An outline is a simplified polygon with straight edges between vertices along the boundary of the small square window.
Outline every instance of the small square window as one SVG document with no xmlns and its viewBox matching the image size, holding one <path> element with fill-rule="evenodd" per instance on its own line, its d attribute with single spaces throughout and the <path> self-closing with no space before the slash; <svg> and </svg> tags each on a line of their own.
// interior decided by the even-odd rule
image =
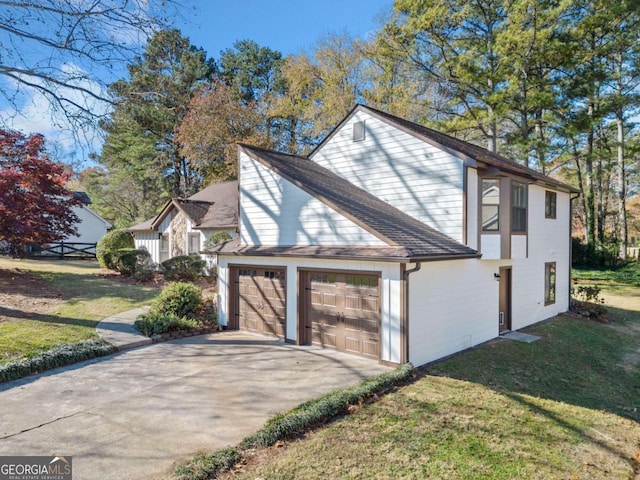
<svg viewBox="0 0 640 480">
<path fill-rule="evenodd" d="M 366 135 L 365 132 L 365 122 L 363 121 L 358 121 L 360 122 L 355 122 L 353 125 L 353 141 L 355 142 L 362 141 L 364 140 Z"/>
<path fill-rule="evenodd" d="M 557 200 L 557 196 L 556 192 L 546 191 L 545 194 L 545 218 L 556 219 Z"/>
</svg>

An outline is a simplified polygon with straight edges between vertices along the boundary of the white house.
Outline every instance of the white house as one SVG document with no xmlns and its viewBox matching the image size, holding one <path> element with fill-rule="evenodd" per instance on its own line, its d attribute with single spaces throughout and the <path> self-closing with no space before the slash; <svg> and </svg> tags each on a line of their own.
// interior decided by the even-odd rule
<svg viewBox="0 0 640 480">
<path fill-rule="evenodd" d="M 569 302 L 571 197 L 577 190 L 486 150 L 413 123 L 359 104 L 307 158 L 274 152 L 245 145 L 239 145 L 239 237 L 217 248 L 219 271 L 219 322 L 227 327 L 277 335 L 292 343 L 332 348 L 391 364 L 410 363 L 421 365 L 497 337 L 501 332 L 520 329 L 568 310 Z"/>
<path fill-rule="evenodd" d="M 175 198 L 168 202 L 158 216 L 127 229 L 133 235 L 136 248 L 143 248 L 149 251 L 154 262 L 160 263 L 172 257 L 197 253 L 198 254 L 203 250 L 206 241 L 216 233 L 225 232 L 232 238 L 237 236 L 238 218 L 238 181 L 225 182 L 227 183 L 213 184 L 185 199 Z M 203 255 L 207 261 L 211 258 Z"/>
<path fill-rule="evenodd" d="M 76 225 L 78 233 L 77 235 L 70 236 L 64 239 L 64 243 L 80 243 L 95 244 L 113 227 L 110 223 L 95 212 L 89 206 L 91 202 L 88 196 L 83 192 L 73 192 L 74 197 L 78 198 L 83 202 L 73 207 L 73 212 L 78 216 L 79 221 Z"/>
</svg>

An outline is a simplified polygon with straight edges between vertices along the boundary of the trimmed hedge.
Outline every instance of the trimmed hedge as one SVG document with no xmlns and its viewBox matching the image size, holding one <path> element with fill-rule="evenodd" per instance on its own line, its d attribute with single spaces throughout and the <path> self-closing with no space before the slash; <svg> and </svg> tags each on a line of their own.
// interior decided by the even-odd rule
<svg viewBox="0 0 640 480">
<path fill-rule="evenodd" d="M 86 340 L 80 342 L 60 345 L 35 356 L 24 359 L 13 361 L 0 366 L 0 382 L 4 382 L 18 379 L 29 375 L 38 373 L 55 368 L 70 365 L 82 361 L 108 355 L 116 352 L 117 348 L 110 344 L 101 340 Z"/>
<path fill-rule="evenodd" d="M 278 415 L 267 422 L 264 427 L 254 434 L 245 438 L 238 447 L 221 450 L 209 455 L 200 455 L 196 457 L 188 464 L 177 468 L 175 474 L 178 480 L 203 480 L 212 478 L 231 469 L 242 457 L 242 452 L 246 450 L 274 445 L 277 441 L 286 440 L 335 416 L 348 413 L 349 406 L 359 404 L 376 395 L 382 394 L 397 386 L 409 382 L 415 374 L 415 368 L 410 364 L 405 364 L 392 371 L 383 373 L 356 386 L 330 393 L 318 399 L 304 403 L 286 413 Z"/>
<path fill-rule="evenodd" d="M 167 285 L 153 303 L 150 312 L 168 315 L 170 314 L 179 317 L 186 317 L 191 318 L 197 315 L 203 303 L 202 293 L 199 287 L 190 283 L 176 282 L 172 282 Z"/>
<path fill-rule="evenodd" d="M 128 248 L 117 250 L 111 254 L 110 258 L 115 270 L 126 276 L 132 277 L 141 280 L 147 280 L 153 277 L 154 271 L 154 265 L 150 254 L 147 250 L 139 249 Z"/>
<path fill-rule="evenodd" d="M 229 470 L 236 464 L 241 461 L 242 457 L 240 451 L 236 448 L 232 447 L 217 451 L 210 455 L 202 454 L 195 457 L 188 465 L 178 467 L 175 472 L 180 480 L 204 480 L 218 477 L 216 476 Z"/>
<path fill-rule="evenodd" d="M 190 255 L 186 255 L 173 257 L 161 263 L 162 272 L 165 278 L 170 281 L 194 281 L 202 274 L 206 266 L 206 262 L 197 254 Z"/>
<path fill-rule="evenodd" d="M 133 324 L 142 334 L 150 337 L 156 335 L 178 330 L 187 330 L 199 327 L 202 324 L 196 320 L 188 319 L 184 317 L 179 317 L 173 314 L 150 313 L 138 317 Z"/>
<path fill-rule="evenodd" d="M 118 250 L 131 248 L 132 250 L 135 246 L 133 238 L 129 233 L 121 229 L 116 229 L 109 232 L 98 241 L 96 247 L 96 257 L 101 267 L 113 270 L 115 269 L 113 254 Z"/>
</svg>

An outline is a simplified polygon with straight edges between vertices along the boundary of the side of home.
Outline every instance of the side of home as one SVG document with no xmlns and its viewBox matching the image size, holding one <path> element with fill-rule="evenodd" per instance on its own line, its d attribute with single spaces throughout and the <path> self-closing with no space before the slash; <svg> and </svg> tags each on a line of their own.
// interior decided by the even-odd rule
<svg viewBox="0 0 640 480">
<path fill-rule="evenodd" d="M 239 238 L 219 249 L 219 322 L 230 327 L 278 335 L 293 343 L 324 346 L 394 364 L 410 361 L 418 366 L 491 339 L 508 330 L 516 330 L 568 310 L 570 251 L 570 198 L 574 189 L 483 149 L 367 107 L 357 106 L 308 158 L 286 155 L 246 146 L 239 146 L 240 209 Z"/>
</svg>

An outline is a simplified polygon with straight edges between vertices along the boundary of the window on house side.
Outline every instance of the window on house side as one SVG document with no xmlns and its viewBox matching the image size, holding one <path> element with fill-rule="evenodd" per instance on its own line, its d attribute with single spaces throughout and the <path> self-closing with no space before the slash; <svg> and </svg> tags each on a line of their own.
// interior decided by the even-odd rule
<svg viewBox="0 0 640 480">
<path fill-rule="evenodd" d="M 162 234 L 160 238 L 160 251 L 163 252 L 168 252 L 169 250 L 169 236 L 166 234 Z"/>
<path fill-rule="evenodd" d="M 512 222 L 511 229 L 512 233 L 526 233 L 527 227 L 527 186 L 528 185 L 516 182 L 512 182 Z"/>
<path fill-rule="evenodd" d="M 546 191 L 545 194 L 545 218 L 556 219 L 556 214 L 557 196 L 556 192 Z"/>
<path fill-rule="evenodd" d="M 556 262 L 549 262 L 545 264 L 545 305 L 555 304 L 556 298 Z"/>
<path fill-rule="evenodd" d="M 495 179 L 489 179 L 485 180 L 482 180 L 482 230 L 486 232 L 495 232 L 499 231 L 499 213 L 500 193 L 499 180 Z"/>
<path fill-rule="evenodd" d="M 363 121 L 358 121 L 360 122 L 355 122 L 353 125 L 353 140 L 354 142 L 363 141 L 365 138 L 365 122 Z"/>
<path fill-rule="evenodd" d="M 198 234 L 189 234 L 188 239 L 188 253 L 191 254 L 195 254 L 199 252 L 200 248 L 200 235 Z"/>
</svg>

